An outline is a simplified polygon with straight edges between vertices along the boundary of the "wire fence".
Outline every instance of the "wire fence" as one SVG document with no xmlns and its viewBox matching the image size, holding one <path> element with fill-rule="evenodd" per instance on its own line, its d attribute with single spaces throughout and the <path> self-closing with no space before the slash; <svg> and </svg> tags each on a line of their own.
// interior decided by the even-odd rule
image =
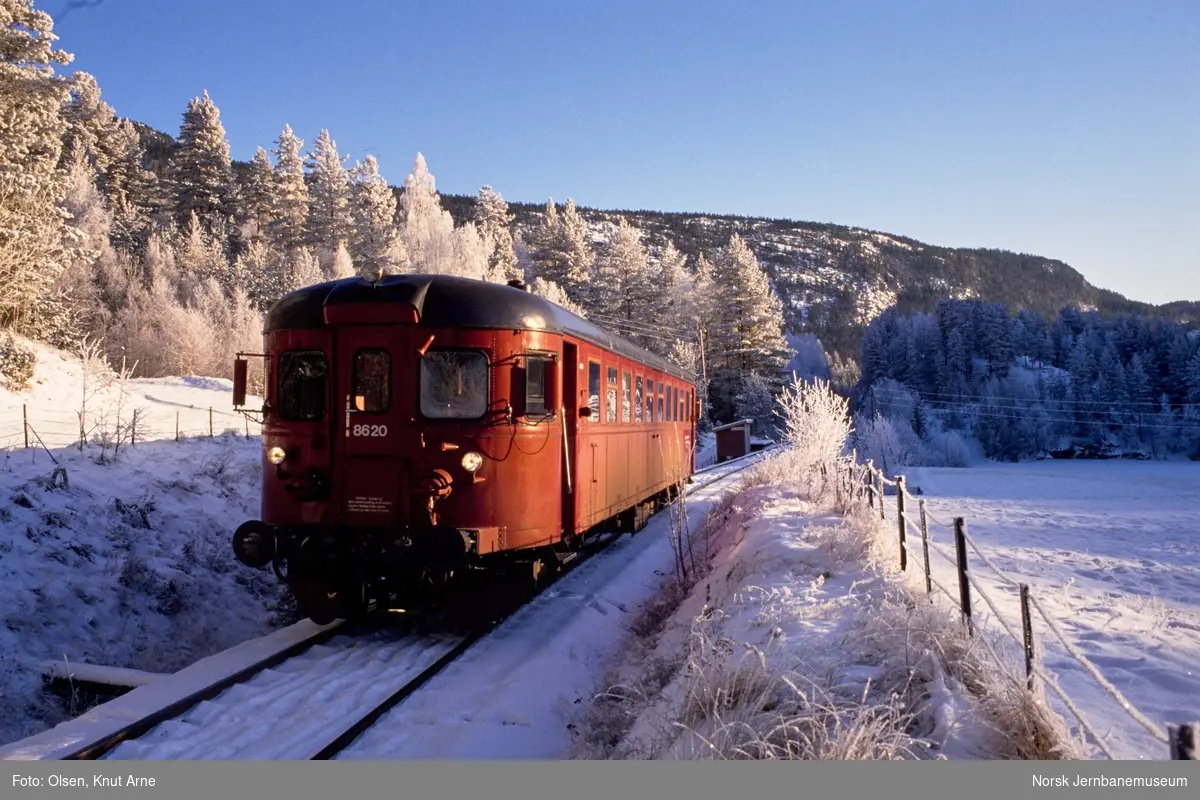
<svg viewBox="0 0 1200 800">
<path fill-rule="evenodd" d="M 114 409 L 111 405 L 91 411 L 59 409 L 24 404 L 0 409 L 0 450 L 40 448 L 49 452 L 74 447 L 82 449 L 89 445 L 108 447 L 125 447 L 153 441 L 180 441 L 231 434 L 249 437 L 262 435 L 259 423 L 240 413 L 213 407 L 181 406 L 173 411 L 134 407 L 127 409 Z"/>
<path fill-rule="evenodd" d="M 1035 613 L 1067 652 L 1128 715 L 1168 749 L 1171 760 L 1198 760 L 1196 738 L 1200 728 L 1200 722 L 1176 725 L 1161 725 L 1149 719 L 1072 643 L 1034 595 L 1028 584 L 1013 579 L 992 562 L 967 531 L 966 519 L 957 516 L 950 522 L 938 519 L 927 511 L 924 500 L 908 494 L 905 476 L 901 475 L 892 480 L 868 460 L 859 491 L 871 508 L 878 509 L 881 521 L 887 519 L 887 487 L 895 487 L 893 516 L 896 521 L 901 571 L 908 572 L 910 539 L 920 535 L 921 547 L 919 563 L 928 596 L 936 590 L 950 599 L 960 610 L 969 636 L 976 637 L 973 601 L 977 595 L 988 607 L 1006 633 L 1023 651 L 1026 687 L 1031 692 L 1037 691 L 1036 679 L 1052 690 L 1078 720 L 1081 727 L 1108 759 L 1116 759 L 1079 707 L 1061 687 L 1037 662 L 1033 622 Z M 1001 613 L 995 600 L 976 578 L 969 564 L 971 551 L 1004 585 L 1017 590 L 1020 602 L 1021 632 L 1017 633 Z M 958 578 L 957 592 L 944 586 L 934 578 L 930 560 L 931 552 L 953 565 Z M 954 552 L 950 553 L 933 538 L 931 523 L 953 534 Z M 1008 672 L 1009 664 L 997 654 L 986 637 L 977 637 L 1002 670 Z M 858 482 L 852 466 L 851 481 Z"/>
</svg>

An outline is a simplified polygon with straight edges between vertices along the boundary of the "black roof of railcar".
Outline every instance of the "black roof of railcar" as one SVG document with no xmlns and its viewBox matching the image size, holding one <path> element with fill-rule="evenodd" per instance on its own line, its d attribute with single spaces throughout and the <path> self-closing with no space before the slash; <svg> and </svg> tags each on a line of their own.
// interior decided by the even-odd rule
<svg viewBox="0 0 1200 800">
<path fill-rule="evenodd" d="M 487 329 L 534 330 L 570 335 L 684 380 L 695 381 L 692 373 L 536 295 L 517 287 L 447 275 L 387 275 L 374 283 L 355 277 L 303 287 L 284 296 L 271 307 L 266 316 L 263 332 L 324 328 L 324 308 L 334 305 L 383 302 L 405 302 L 415 307 L 420 315 L 420 327 L 449 328 L 461 327 Z"/>
</svg>

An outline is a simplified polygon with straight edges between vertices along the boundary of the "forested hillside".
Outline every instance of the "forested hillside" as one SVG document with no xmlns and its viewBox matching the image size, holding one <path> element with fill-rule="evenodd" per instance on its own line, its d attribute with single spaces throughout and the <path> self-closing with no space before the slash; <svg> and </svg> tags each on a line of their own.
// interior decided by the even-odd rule
<svg viewBox="0 0 1200 800">
<path fill-rule="evenodd" d="M 1179 303 L 1159 310 L 1093 287 L 1066 264 L 1007 252 L 950 250 L 887 234 L 817 223 L 651 211 L 597 211 L 565 203 L 509 203 L 490 185 L 471 196 L 441 194 L 424 159 L 418 152 L 403 182 L 388 181 L 373 155 L 351 165 L 328 129 L 307 141 L 281 119 L 279 135 L 244 162 L 233 160 L 217 103 L 205 92 L 181 104 L 180 128 L 170 135 L 123 117 L 108 104 L 92 75 L 63 71 L 71 56 L 53 48 L 52 20 L 26 0 L 0 0 L 0 89 L 0 272 L 0 329 L 72 348 L 83 336 L 102 340 L 109 357 L 136 365 L 134 375 L 228 375 L 235 351 L 258 349 L 262 312 L 287 291 L 331 278 L 409 272 L 449 273 L 500 282 L 523 280 L 535 291 L 695 371 L 709 385 L 707 415 L 713 421 L 746 414 L 769 422 L 774 393 L 789 370 L 832 377 L 845 390 L 857 381 L 860 342 L 868 324 L 885 311 L 931 311 L 941 298 L 973 298 L 1052 316 L 1066 305 L 1103 312 L 1138 312 L 1179 321 L 1196 318 L 1196 303 Z M 15 386 L 28 379 L 28 355 L 13 338 L 0 335 L 0 367 Z"/>
</svg>

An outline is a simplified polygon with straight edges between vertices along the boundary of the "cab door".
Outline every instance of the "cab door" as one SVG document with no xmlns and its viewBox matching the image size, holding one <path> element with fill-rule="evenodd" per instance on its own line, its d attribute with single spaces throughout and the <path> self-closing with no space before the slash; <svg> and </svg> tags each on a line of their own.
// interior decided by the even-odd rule
<svg viewBox="0 0 1200 800">
<path fill-rule="evenodd" d="M 344 525 L 356 527 L 391 527 L 405 524 L 408 519 L 408 496 L 409 464 L 405 459 L 404 437 L 409 428 L 405 423 L 409 399 L 403 388 L 412 383 L 405 378 L 414 366 L 406 348 L 408 337 L 405 329 L 391 326 L 364 326 L 337 328 L 334 344 L 337 360 L 337 385 L 333 449 L 337 473 L 341 476 L 340 518 Z"/>
</svg>

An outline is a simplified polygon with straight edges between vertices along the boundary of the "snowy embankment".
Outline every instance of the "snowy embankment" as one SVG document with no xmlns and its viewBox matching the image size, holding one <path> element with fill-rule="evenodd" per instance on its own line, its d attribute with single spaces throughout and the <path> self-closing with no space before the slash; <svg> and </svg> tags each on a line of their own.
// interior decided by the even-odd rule
<svg viewBox="0 0 1200 800">
<path fill-rule="evenodd" d="M 1025 584 L 1062 633 L 1148 720 L 1158 725 L 1200 720 L 1200 541 L 1195 520 L 1200 501 L 1200 465 L 1191 462 L 1110 461 L 1044 461 L 1016 464 L 994 464 L 968 469 L 908 469 L 909 490 L 921 489 L 929 513 L 944 523 L 963 516 L 969 534 L 987 557 L 1009 580 Z M 1126 711 L 1067 650 L 1035 609 L 1032 626 L 1046 666 L 1117 759 L 1164 759 L 1169 749 Z M 1019 592 L 994 573 L 972 550 L 970 568 L 1014 631 L 1020 632 Z M 932 574 L 946 587 L 957 586 L 954 567 L 935 550 L 931 555 Z M 934 523 L 930 530 L 937 548 L 953 556 L 953 532 Z M 981 598 L 973 603 L 977 615 L 993 614 Z M 1076 718 L 1064 709 L 1063 714 L 1074 726 Z"/>
<path fill-rule="evenodd" d="M 85 370 L 79 358 L 37 346 L 39 361 L 31 387 L 19 393 L 0 388 L 0 532 L 0 742 L 9 742 L 44 729 L 81 710 L 44 692 L 37 666 L 47 660 L 100 664 L 158 673 L 173 672 L 199 659 L 292 621 L 273 575 L 241 567 L 233 557 L 229 542 L 236 525 L 258 513 L 261 446 L 257 436 L 246 437 L 240 416 L 232 415 L 229 382 L 198 378 L 120 381 L 104 368 Z M 84 373 L 88 373 L 86 425 L 90 441 L 80 450 L 77 412 L 84 396 Z M 123 435 L 136 408 L 148 410 L 134 445 Z M 215 421 L 213 438 L 208 435 L 209 406 L 224 412 L 225 425 Z M 34 433 L 25 449 L 21 406 L 25 406 Z M 180 441 L 175 436 L 176 410 L 181 418 Z M 50 424 L 55 414 L 67 421 L 57 426 Z"/>
<path fill-rule="evenodd" d="M 795 445 L 766 460 L 693 531 L 692 557 L 628 628 L 624 658 L 612 664 L 574 721 L 576 757 L 637 759 L 778 758 L 831 759 L 928 758 L 975 759 L 1080 757 L 1063 721 L 994 663 L 965 631 L 954 608 L 926 601 L 910 573 L 900 575 L 894 524 L 881 523 L 875 510 L 849 496 L 849 478 L 822 480 L 847 473 L 839 402 L 818 390 L 793 403 Z"/>
</svg>

